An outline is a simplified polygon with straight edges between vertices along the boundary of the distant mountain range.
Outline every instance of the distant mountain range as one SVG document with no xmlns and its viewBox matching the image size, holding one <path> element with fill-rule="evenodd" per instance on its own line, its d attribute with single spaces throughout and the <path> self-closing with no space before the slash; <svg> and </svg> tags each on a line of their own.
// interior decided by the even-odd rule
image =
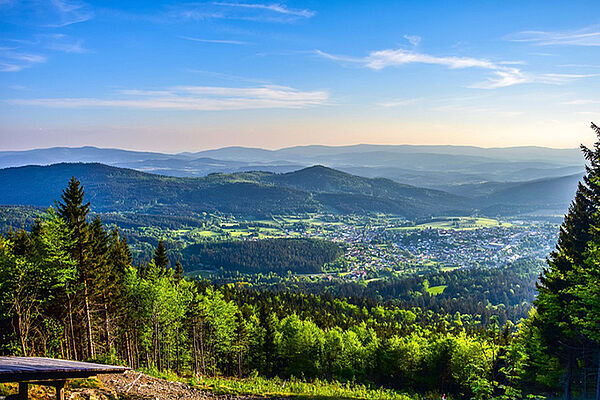
<svg viewBox="0 0 600 400">
<path fill-rule="evenodd" d="M 487 183 L 485 189 L 469 187 L 457 191 L 469 194 L 465 195 L 403 184 L 384 178 L 366 178 L 318 165 L 291 172 L 277 173 L 260 171 L 225 174 L 215 173 L 196 178 L 164 176 L 96 163 L 61 163 L 48 166 L 29 166 L 0 169 L 0 205 L 22 205 L 44 207 L 52 205 L 54 200 L 58 199 L 69 178 L 74 175 L 80 179 L 95 212 L 131 212 L 147 214 L 179 216 L 194 215 L 204 212 L 219 212 L 258 217 L 274 214 L 292 214 L 306 212 L 357 213 L 391 213 L 413 218 L 435 215 L 465 215 L 478 212 L 490 215 L 529 212 L 541 209 L 560 213 L 565 210 L 573 196 L 580 174 L 516 183 Z"/>
<path fill-rule="evenodd" d="M 180 177 L 200 177 L 212 173 L 230 173 L 252 171 L 260 171 L 280 173 L 294 171 L 314 165 L 322 165 L 355 175 L 372 178 L 386 178 L 409 185 L 445 190 L 457 194 L 465 194 L 459 190 L 470 189 L 469 185 L 485 183 L 511 183 L 567 176 L 582 173 L 584 163 L 579 149 L 554 149 L 539 147 L 486 148 L 464 146 L 453 146 L 367 145 L 347 146 L 303 146 L 272 150 L 255 148 L 233 147 L 190 153 L 169 154 L 89 147 L 73 148 L 56 148 L 0 152 L 0 168 L 34 165 L 46 165 L 65 162 L 94 162 L 151 173 Z"/>
</svg>

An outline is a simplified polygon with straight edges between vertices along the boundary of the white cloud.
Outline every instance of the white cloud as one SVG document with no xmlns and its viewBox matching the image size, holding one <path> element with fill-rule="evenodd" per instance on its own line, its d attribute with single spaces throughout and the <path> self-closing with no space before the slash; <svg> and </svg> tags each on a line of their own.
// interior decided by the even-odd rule
<svg viewBox="0 0 600 400">
<path fill-rule="evenodd" d="M 11 23 L 24 26 L 45 27 L 49 27 L 53 28 L 62 27 L 86 21 L 94 17 L 94 13 L 89 5 L 83 2 L 76 0 L 33 0 L 21 1 L 18 0 L 14 1 L 0 1 L 0 14 L 11 15 Z"/>
<path fill-rule="evenodd" d="M 317 12 L 306 9 L 292 9 L 281 3 L 266 4 L 260 3 L 224 2 L 198 3 L 187 3 L 171 7 L 171 11 L 167 13 L 167 18 L 172 19 L 188 19 L 195 20 L 218 19 L 227 19 L 263 22 L 288 23 L 294 22 L 300 19 L 306 19 L 314 16 Z"/>
<path fill-rule="evenodd" d="M 234 40 L 226 40 L 210 39 L 194 38 L 196 37 L 181 36 L 181 38 L 186 40 L 205 43 L 222 44 L 226 44 L 243 45 L 247 44 L 247 42 Z"/>
<path fill-rule="evenodd" d="M 38 54 L 15 52 L 11 50 L 6 51 L 0 51 L 0 72 L 17 72 L 30 67 L 34 65 L 46 62 L 46 57 Z"/>
<path fill-rule="evenodd" d="M 242 3 L 216 2 L 212 3 L 219 6 L 234 7 L 251 9 L 264 10 L 282 14 L 295 16 L 307 18 L 313 17 L 316 13 L 314 11 L 305 9 L 288 9 L 285 5 L 281 4 L 274 4 Z"/>
<path fill-rule="evenodd" d="M 597 74 L 555 74 L 551 73 L 541 74 L 527 73 L 515 66 L 523 63 L 520 61 L 506 61 L 494 62 L 484 59 L 469 57 L 443 56 L 436 56 L 404 49 L 386 49 L 372 52 L 364 57 L 354 57 L 335 55 L 316 50 L 316 54 L 327 59 L 349 64 L 355 64 L 375 70 L 380 70 L 390 67 L 396 67 L 416 63 L 446 66 L 451 69 L 479 68 L 489 71 L 491 75 L 487 80 L 469 85 L 470 88 L 487 89 L 492 89 L 533 82 L 551 84 L 563 84 L 573 80 L 598 76 Z"/>
<path fill-rule="evenodd" d="M 408 99 L 393 99 L 386 101 L 378 103 L 377 104 L 378 106 L 386 108 L 391 108 L 396 107 L 405 106 L 417 103 L 423 100 L 422 98 L 410 98 Z"/>
<path fill-rule="evenodd" d="M 561 103 L 561 104 L 566 105 L 579 105 L 596 104 L 600 104 L 600 100 L 582 99 L 577 99 L 579 100 L 574 100 Z"/>
<path fill-rule="evenodd" d="M 519 68 L 502 68 L 493 70 L 492 72 L 494 76 L 489 78 L 485 81 L 473 84 L 469 86 L 470 88 L 489 89 L 501 88 L 524 83 L 532 82 L 532 78 L 523 73 Z"/>
<path fill-rule="evenodd" d="M 528 42 L 537 45 L 563 45 L 586 46 L 600 46 L 600 26 L 592 26 L 581 29 L 566 31 L 524 31 L 506 36 L 506 39 L 515 42 Z"/>
<path fill-rule="evenodd" d="M 94 17 L 94 15 L 86 4 L 64 0 L 50 0 L 49 3 L 53 5 L 58 19 L 46 25 L 50 27 L 62 27 L 86 21 Z"/>
<path fill-rule="evenodd" d="M 573 74 L 551 73 L 547 73 L 545 74 L 541 74 L 537 76 L 536 81 L 541 83 L 554 84 L 560 85 L 576 79 L 589 78 L 596 77 L 600 76 L 600 74 Z"/>
<path fill-rule="evenodd" d="M 89 52 L 86 48 L 84 48 L 82 39 L 73 40 L 64 34 L 51 34 L 49 35 L 41 35 L 43 40 L 43 41 L 47 42 L 45 47 L 51 50 L 59 51 L 69 53 L 76 53 L 80 54 Z"/>
<path fill-rule="evenodd" d="M 472 85 L 471 87 L 488 89 L 508 86 L 531 81 L 520 69 L 515 67 L 509 67 L 501 63 L 494 63 L 488 60 L 469 57 L 458 57 L 452 56 L 444 57 L 436 56 L 403 49 L 387 49 L 371 52 L 365 57 L 360 58 L 334 55 L 317 50 L 316 53 L 321 56 L 333 60 L 348 63 L 355 63 L 374 70 L 380 70 L 389 67 L 394 67 L 414 63 L 442 65 L 452 69 L 475 68 L 479 68 L 492 71 L 493 75 L 487 81 Z"/>
<path fill-rule="evenodd" d="M 120 91 L 125 98 L 104 99 L 100 98 L 55 98 L 17 99 L 5 100 L 10 104 L 63 108 L 114 107 L 148 109 L 163 109 L 205 111 L 280 108 L 303 108 L 327 103 L 330 95 L 325 91 L 300 91 L 293 88 L 281 86 L 267 86 L 247 88 L 212 87 L 208 86 L 180 86 L 162 90 L 132 90 Z"/>
<path fill-rule="evenodd" d="M 421 37 L 417 35 L 404 35 L 404 37 L 409 43 L 415 47 L 419 45 L 421 41 Z"/>
<path fill-rule="evenodd" d="M 0 72 L 17 72 L 22 70 L 47 61 L 47 56 L 37 53 L 50 50 L 68 53 L 85 53 L 89 51 L 83 47 L 83 40 L 79 39 L 75 40 L 64 34 L 38 34 L 33 36 L 35 39 L 14 39 L 8 38 L 4 40 L 16 44 L 12 47 L 0 47 Z"/>
</svg>

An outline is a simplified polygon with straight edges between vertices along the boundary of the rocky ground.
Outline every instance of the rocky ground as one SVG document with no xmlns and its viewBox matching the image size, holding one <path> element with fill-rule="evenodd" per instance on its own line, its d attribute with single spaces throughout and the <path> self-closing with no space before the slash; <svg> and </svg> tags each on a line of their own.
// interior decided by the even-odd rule
<svg viewBox="0 0 600 400">
<path fill-rule="evenodd" d="M 98 376 L 105 388 L 110 390 L 117 394 L 122 398 L 134 400 L 218 400 L 255 400 L 264 399 L 263 397 L 247 396 L 219 395 L 193 388 L 184 383 L 169 381 L 152 377 L 136 371 L 128 371 L 122 374 Z"/>
<path fill-rule="evenodd" d="M 66 390 L 65 398 L 69 400 L 265 400 L 265 397 L 250 396 L 216 395 L 209 392 L 193 388 L 184 383 L 169 381 L 152 377 L 136 371 L 128 371 L 123 374 L 100 375 L 96 380 L 86 380 L 72 381 Z M 30 385 L 29 394 L 31 400 L 47 400 L 54 399 L 54 389 L 44 386 Z M 0 384 L 0 399 L 11 400 L 16 392 L 17 388 L 16 384 Z"/>
</svg>

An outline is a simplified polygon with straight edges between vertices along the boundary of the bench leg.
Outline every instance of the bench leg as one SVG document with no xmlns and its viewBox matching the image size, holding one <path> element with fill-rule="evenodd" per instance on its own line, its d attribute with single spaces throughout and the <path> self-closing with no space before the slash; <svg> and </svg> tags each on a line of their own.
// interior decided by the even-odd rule
<svg viewBox="0 0 600 400">
<path fill-rule="evenodd" d="M 19 386 L 18 399 L 21 400 L 28 400 L 28 383 L 24 382 L 19 382 Z"/>
<path fill-rule="evenodd" d="M 65 398 L 64 393 L 64 389 L 66 382 L 66 381 L 62 380 L 64 381 L 56 381 L 54 384 L 55 389 L 56 387 L 56 400 L 64 400 Z"/>
</svg>

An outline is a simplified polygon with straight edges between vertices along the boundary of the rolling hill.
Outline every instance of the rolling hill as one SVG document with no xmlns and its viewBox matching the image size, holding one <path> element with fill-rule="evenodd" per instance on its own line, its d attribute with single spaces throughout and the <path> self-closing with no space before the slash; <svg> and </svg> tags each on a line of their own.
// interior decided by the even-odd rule
<svg viewBox="0 0 600 400">
<path fill-rule="evenodd" d="M 47 166 L 31 166 L 0 169 L 0 187 L 10 188 L 0 193 L 0 204 L 7 205 L 51 206 L 72 175 L 78 177 L 84 186 L 88 197 L 97 212 L 135 212 L 164 215 L 182 215 L 217 211 L 249 216 L 324 211 L 336 213 L 362 213 L 379 212 L 392 213 L 410 217 L 451 213 L 469 213 L 473 210 L 467 199 L 444 192 L 399 184 L 390 180 L 362 178 L 321 166 L 310 167 L 286 174 L 277 174 L 266 172 L 252 172 L 229 174 L 213 174 L 200 178 L 182 178 L 157 175 L 94 163 L 63 163 Z"/>
<path fill-rule="evenodd" d="M 364 144 L 348 146 L 304 146 L 270 150 L 257 148 L 229 147 L 192 153 L 169 154 L 89 147 L 73 148 L 63 147 L 22 151 L 0 151 L 0 168 L 34 165 L 45 165 L 66 162 L 94 162 L 151 173 L 182 177 L 200 177 L 212 173 L 233 173 L 249 171 L 288 172 L 318 164 L 356 175 L 371 178 L 388 178 L 400 183 L 421 187 L 454 191 L 452 187 L 485 182 L 500 183 L 525 181 L 558 177 L 583 172 L 583 160 L 578 149 L 554 149 L 538 147 L 484 148 L 468 146 L 447 146 L 371 145 Z"/>
</svg>

